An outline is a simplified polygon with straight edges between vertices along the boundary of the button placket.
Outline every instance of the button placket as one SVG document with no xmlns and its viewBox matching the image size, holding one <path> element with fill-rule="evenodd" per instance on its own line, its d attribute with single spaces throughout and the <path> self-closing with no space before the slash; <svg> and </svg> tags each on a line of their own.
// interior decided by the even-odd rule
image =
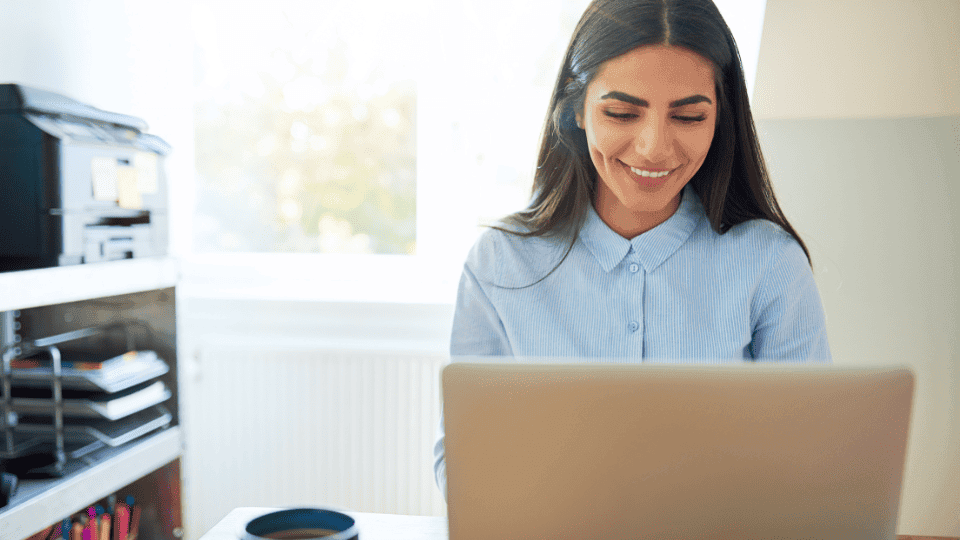
<svg viewBox="0 0 960 540">
<path fill-rule="evenodd" d="M 639 274 L 640 266 L 637 262 L 630 262 L 627 267 L 628 271 L 636 277 Z M 635 319 L 628 322 L 627 328 L 630 333 L 636 333 L 640 328 L 640 323 Z M 643 284 L 641 280 L 639 284 L 638 294 L 642 304 L 643 290 Z"/>
<path fill-rule="evenodd" d="M 627 329 L 629 334 L 636 334 L 642 327 L 643 308 L 644 284 L 640 265 L 636 262 L 631 262 L 627 265 L 627 269 L 632 275 L 629 281 L 633 282 L 635 294 L 634 301 L 634 307 L 627 324 Z"/>
</svg>

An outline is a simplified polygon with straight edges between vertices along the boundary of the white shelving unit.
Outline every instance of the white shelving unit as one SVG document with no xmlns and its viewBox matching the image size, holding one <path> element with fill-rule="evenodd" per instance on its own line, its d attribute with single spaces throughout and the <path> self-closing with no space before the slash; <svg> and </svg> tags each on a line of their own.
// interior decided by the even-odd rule
<svg viewBox="0 0 960 540">
<path fill-rule="evenodd" d="M 49 268 L 24 271 L 0 273 L 0 312 L 50 305 L 172 287 L 176 284 L 179 272 L 176 261 L 171 258 L 144 258 L 92 264 Z"/>
<path fill-rule="evenodd" d="M 176 261 L 171 258 L 145 258 L 111 262 L 4 273 L 0 273 L 0 312 L 17 312 L 25 318 L 23 332 L 61 331 L 66 327 L 89 324 L 132 313 L 138 318 L 145 318 L 157 326 L 151 330 L 167 351 L 165 359 L 170 366 L 168 386 L 176 388 L 174 292 L 179 273 Z M 170 427 L 115 448 L 104 448 L 67 464 L 67 474 L 60 478 L 37 480 L 21 480 L 19 488 L 8 505 L 0 508 L 0 540 L 21 540 L 113 494 L 179 459 L 184 451 L 176 404 L 177 393 L 174 389 L 173 405 L 174 421 Z M 175 512 L 178 520 L 181 513 L 179 497 L 179 472 L 171 490 L 176 492 Z"/>
</svg>

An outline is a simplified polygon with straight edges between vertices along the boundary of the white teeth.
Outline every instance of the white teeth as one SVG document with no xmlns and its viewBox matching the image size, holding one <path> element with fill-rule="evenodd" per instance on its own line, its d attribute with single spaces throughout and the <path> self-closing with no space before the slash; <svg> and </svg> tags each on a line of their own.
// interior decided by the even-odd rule
<svg viewBox="0 0 960 540">
<path fill-rule="evenodd" d="M 673 171 L 654 172 L 638 169 L 631 167 L 630 168 L 635 174 L 646 177 L 651 177 L 658 178 L 663 177 L 671 173 Z"/>
</svg>

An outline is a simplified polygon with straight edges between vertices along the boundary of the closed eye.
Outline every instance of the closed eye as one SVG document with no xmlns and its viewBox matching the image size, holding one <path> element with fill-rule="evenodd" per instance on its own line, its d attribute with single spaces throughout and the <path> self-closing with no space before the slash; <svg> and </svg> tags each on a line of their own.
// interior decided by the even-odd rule
<svg viewBox="0 0 960 540">
<path fill-rule="evenodd" d="M 629 120 L 637 117 L 639 115 L 632 113 L 618 113 L 610 111 L 603 111 L 606 116 L 620 120 Z M 697 123 L 706 119 L 706 115 L 700 115 L 698 116 L 674 116 L 675 119 L 687 124 Z"/>
</svg>

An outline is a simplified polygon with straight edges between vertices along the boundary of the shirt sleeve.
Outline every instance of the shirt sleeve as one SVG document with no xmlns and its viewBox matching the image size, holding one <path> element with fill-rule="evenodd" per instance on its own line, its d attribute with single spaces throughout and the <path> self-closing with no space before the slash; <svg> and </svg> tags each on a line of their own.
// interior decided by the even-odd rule
<svg viewBox="0 0 960 540">
<path fill-rule="evenodd" d="M 512 350 L 504 326 L 496 309 L 484 291 L 478 278 L 467 263 L 464 268 L 459 285 L 452 326 L 450 352 L 451 356 L 511 356 Z"/>
<path fill-rule="evenodd" d="M 452 327 L 450 351 L 451 356 L 511 356 L 512 350 L 504 326 L 494 306 L 484 291 L 480 281 L 470 267 L 470 260 L 464 267 L 459 286 Z M 437 485 L 446 499 L 445 445 L 445 434 L 442 410 L 434 450 L 434 471 Z"/>
<path fill-rule="evenodd" d="M 434 460 L 435 458 L 434 468 L 435 478 L 437 485 L 445 499 L 447 495 L 446 483 L 445 460 L 445 440 L 443 412 L 441 408 L 441 413 L 438 431 L 437 439 L 434 446 Z"/>
<path fill-rule="evenodd" d="M 807 258 L 802 248 L 791 236 L 777 243 L 776 252 L 762 278 L 754 302 L 755 319 L 751 346 L 753 357 L 758 360 L 777 360 L 831 362 L 832 358 L 828 344 L 824 312 L 818 290 Z"/>
</svg>

